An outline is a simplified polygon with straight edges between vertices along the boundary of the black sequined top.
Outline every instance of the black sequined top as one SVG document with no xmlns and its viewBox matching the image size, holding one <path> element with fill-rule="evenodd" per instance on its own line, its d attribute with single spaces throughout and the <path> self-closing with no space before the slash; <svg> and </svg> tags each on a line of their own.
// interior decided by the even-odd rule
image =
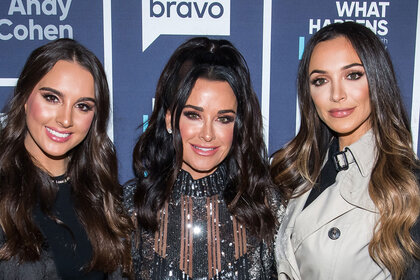
<svg viewBox="0 0 420 280">
<path fill-rule="evenodd" d="M 252 236 L 229 212 L 222 194 L 226 184 L 226 169 L 221 165 L 213 174 L 197 180 L 193 179 L 190 174 L 182 170 L 179 174 L 174 186 L 171 198 L 159 213 L 160 226 L 158 231 L 153 233 L 140 230 L 140 236 L 133 237 L 133 269 L 137 279 L 276 279 L 273 251 L 272 247 Z M 136 185 L 128 185 L 125 189 L 125 202 L 131 216 L 133 213 L 133 195 L 136 189 Z M 278 208 L 280 204 L 273 196 L 272 206 Z"/>
</svg>

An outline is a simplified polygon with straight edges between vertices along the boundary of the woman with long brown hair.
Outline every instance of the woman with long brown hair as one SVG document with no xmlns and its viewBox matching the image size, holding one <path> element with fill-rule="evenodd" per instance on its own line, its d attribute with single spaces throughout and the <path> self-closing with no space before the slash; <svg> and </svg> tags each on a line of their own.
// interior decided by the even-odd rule
<svg viewBox="0 0 420 280">
<path fill-rule="evenodd" d="M 420 200 L 417 174 L 419 167 L 412 146 L 409 125 L 389 55 L 381 42 L 371 30 L 357 23 L 347 22 L 332 24 L 324 27 L 309 40 L 299 66 L 298 79 L 298 93 L 301 116 L 300 130 L 295 138 L 275 154 L 272 162 L 271 173 L 277 185 L 288 194 L 288 206 L 277 237 L 276 246 L 277 267 L 280 279 L 419 279 L 419 222 Z"/>
<path fill-rule="evenodd" d="M 128 240 L 131 224 L 122 207 L 122 189 L 118 182 L 116 152 L 106 132 L 110 106 L 108 85 L 103 67 L 94 54 L 72 39 L 59 39 L 38 48 L 31 53 L 18 80 L 13 96 L 8 106 L 0 136 L 0 279 L 115 279 L 121 277 L 119 270 L 128 272 L 131 260 Z"/>
</svg>

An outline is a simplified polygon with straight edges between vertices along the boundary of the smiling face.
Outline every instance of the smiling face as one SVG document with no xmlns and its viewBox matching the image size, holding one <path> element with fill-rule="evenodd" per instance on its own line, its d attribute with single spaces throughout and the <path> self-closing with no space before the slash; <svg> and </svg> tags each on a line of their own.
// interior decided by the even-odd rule
<svg viewBox="0 0 420 280">
<path fill-rule="evenodd" d="M 195 180 L 206 176 L 214 172 L 219 164 L 225 159 L 232 146 L 234 126 L 237 109 L 237 102 L 233 91 L 228 83 L 224 81 L 214 81 L 198 78 L 184 107 L 179 121 L 179 128 L 183 146 L 183 160 L 182 169 L 190 173 Z M 170 116 L 168 113 L 167 118 L 167 125 L 170 126 Z"/>
<path fill-rule="evenodd" d="M 370 120 L 371 108 L 370 104 L 368 83 L 364 68 L 360 59 L 349 41 L 344 36 L 321 42 L 314 49 L 310 61 L 309 67 L 310 87 L 310 93 L 318 114 L 321 119 L 329 128 L 337 133 L 339 138 L 340 149 L 357 141 L 371 126 Z"/>
<path fill-rule="evenodd" d="M 93 78 L 90 72 L 75 62 L 59 60 L 54 66 L 35 86 L 25 104 L 27 131 L 24 142 L 26 150 L 36 159 L 38 164 L 52 175 L 62 175 L 66 170 L 68 152 L 81 143 L 86 136 L 91 126 L 95 111 L 95 95 Z"/>
</svg>

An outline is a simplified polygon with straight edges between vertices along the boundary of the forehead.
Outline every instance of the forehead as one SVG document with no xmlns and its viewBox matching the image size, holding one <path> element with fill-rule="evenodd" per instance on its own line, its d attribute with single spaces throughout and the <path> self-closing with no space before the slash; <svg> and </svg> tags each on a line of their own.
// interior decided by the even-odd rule
<svg viewBox="0 0 420 280">
<path fill-rule="evenodd" d="M 339 37 L 318 43 L 315 47 L 312 53 L 310 60 L 309 67 L 309 72 L 315 69 L 326 70 L 331 70 L 340 69 L 344 66 L 349 65 L 353 63 L 357 63 L 361 64 L 361 61 L 357 53 L 350 42 L 346 37 L 340 36 Z"/>
<path fill-rule="evenodd" d="M 43 78 L 39 81 L 35 87 L 36 90 L 42 87 L 47 87 L 52 88 L 61 92 L 62 94 L 71 96 L 75 95 L 94 98 L 95 93 L 94 88 L 94 80 L 92 74 L 85 68 L 76 62 L 63 60 L 59 60 Z"/>
<path fill-rule="evenodd" d="M 229 109 L 236 108 L 236 97 L 233 91 L 228 82 L 224 81 L 217 81 L 199 78 L 195 83 L 188 98 L 186 105 L 194 105 L 206 108 L 206 107 L 210 108 Z"/>
</svg>

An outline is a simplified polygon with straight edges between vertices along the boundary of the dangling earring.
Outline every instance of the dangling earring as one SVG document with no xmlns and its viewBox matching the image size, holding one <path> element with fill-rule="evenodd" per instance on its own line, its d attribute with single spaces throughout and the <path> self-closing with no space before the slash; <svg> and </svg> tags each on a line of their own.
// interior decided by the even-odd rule
<svg viewBox="0 0 420 280">
<path fill-rule="evenodd" d="M 168 128 L 167 131 L 169 134 L 172 134 L 172 129 L 170 128 Z"/>
</svg>

